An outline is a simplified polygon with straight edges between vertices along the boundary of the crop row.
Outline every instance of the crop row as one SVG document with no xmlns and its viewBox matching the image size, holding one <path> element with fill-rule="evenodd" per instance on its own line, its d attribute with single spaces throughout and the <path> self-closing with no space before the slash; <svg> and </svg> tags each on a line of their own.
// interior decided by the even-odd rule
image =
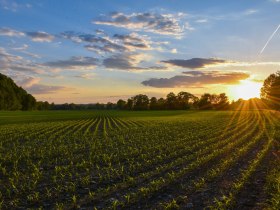
<svg viewBox="0 0 280 210">
<path fill-rule="evenodd" d="M 101 209 L 106 208 L 142 209 L 149 208 L 157 209 L 166 208 L 187 208 L 190 204 L 198 207 L 223 208 L 227 209 L 235 205 L 239 193 L 245 190 L 248 183 L 267 159 L 268 155 L 275 146 L 279 132 L 279 116 L 265 110 L 264 112 L 233 112 L 229 114 L 219 113 L 207 116 L 200 115 L 187 118 L 180 117 L 171 119 L 167 117 L 155 120 L 122 118 L 105 114 L 86 119 L 22 124 L 11 124 L 0 127 L 1 134 L 0 141 L 0 186 L 1 190 L 0 199 L 0 208 L 55 208 L 60 209 L 67 208 L 85 207 Z M 266 188 L 276 191 L 275 187 L 277 170 L 268 174 L 270 182 L 265 183 Z M 274 195 L 269 195 L 271 204 L 276 199 Z M 222 189 L 221 193 L 216 189 L 215 185 Z"/>
</svg>

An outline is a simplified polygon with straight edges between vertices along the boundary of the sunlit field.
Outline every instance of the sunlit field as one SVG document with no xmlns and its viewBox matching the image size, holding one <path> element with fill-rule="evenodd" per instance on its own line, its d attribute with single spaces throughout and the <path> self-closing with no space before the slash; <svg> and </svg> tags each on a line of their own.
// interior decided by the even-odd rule
<svg viewBox="0 0 280 210">
<path fill-rule="evenodd" d="M 279 158 L 280 116 L 279 112 L 273 111 L 244 111 L 240 112 L 196 111 L 156 111 L 152 112 L 82 111 L 62 112 L 49 111 L 51 112 L 1 112 L 0 139 L 0 209 L 24 209 L 28 208 L 61 209 L 81 208 L 89 209 L 202 209 L 206 207 L 213 209 L 265 208 L 272 209 L 279 209 Z"/>
</svg>

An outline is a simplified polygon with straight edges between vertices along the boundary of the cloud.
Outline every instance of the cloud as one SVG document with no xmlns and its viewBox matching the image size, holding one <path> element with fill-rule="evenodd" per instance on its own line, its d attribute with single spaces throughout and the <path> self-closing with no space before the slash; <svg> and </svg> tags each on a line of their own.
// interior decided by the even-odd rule
<svg viewBox="0 0 280 210">
<path fill-rule="evenodd" d="M 22 32 L 12 29 L 3 27 L 4 28 L 0 28 L 0 36 L 14 36 L 18 37 L 20 36 L 24 36 L 26 35 Z"/>
<path fill-rule="evenodd" d="M 130 51 L 133 51 L 137 49 L 144 50 L 150 50 L 154 48 L 150 45 L 154 44 L 150 39 L 148 36 L 140 36 L 139 34 L 135 33 L 131 33 L 129 34 L 122 35 L 120 34 L 116 34 L 112 37 L 118 40 L 122 41 L 122 43 L 125 47 L 127 49 Z"/>
<path fill-rule="evenodd" d="M 40 80 L 40 78 L 28 77 L 25 78 L 18 81 L 17 82 L 18 85 L 24 88 L 29 88 L 35 84 L 37 84 Z"/>
<path fill-rule="evenodd" d="M 28 93 L 35 94 L 50 94 L 55 93 L 61 91 L 73 90 L 73 88 L 66 87 L 62 86 L 55 86 L 43 84 L 39 84 L 39 83 L 41 80 L 40 78 L 36 77 L 28 76 L 24 74 L 20 73 L 16 73 L 17 74 L 9 74 L 9 76 L 13 78 L 15 80 L 16 84 L 24 88 Z"/>
<path fill-rule="evenodd" d="M 28 49 L 29 46 L 26 44 L 24 44 L 20 47 L 16 47 L 12 48 L 13 50 L 18 51 L 23 51 L 27 49 Z"/>
<path fill-rule="evenodd" d="M 166 63 L 171 65 L 180 67 L 194 69 L 198 69 L 213 65 L 221 64 L 226 63 L 228 63 L 228 61 L 220 59 L 210 58 L 194 58 L 187 60 L 179 59 L 169 60 L 161 61 L 162 63 Z"/>
<path fill-rule="evenodd" d="M 203 19 L 199 19 L 194 22 L 201 23 L 207 23 L 208 21 L 208 19 L 206 18 L 201 18 Z"/>
<path fill-rule="evenodd" d="M 139 13 L 125 14 L 118 12 L 109 14 L 104 20 L 104 17 L 100 17 L 99 20 L 94 20 L 92 21 L 94 24 L 107 25 L 140 31 L 152 32 L 153 33 L 168 35 L 181 36 L 185 29 L 191 29 L 191 27 L 187 27 L 179 22 L 181 18 L 184 14 L 180 13 L 176 14 L 164 14 L 148 13 L 150 12 L 144 13 Z"/>
<path fill-rule="evenodd" d="M 31 86 L 26 88 L 27 91 L 32 94 L 50 94 L 65 90 L 68 90 L 69 88 L 62 86 L 54 86 L 42 84 L 35 84 Z"/>
<path fill-rule="evenodd" d="M 153 78 L 142 82 L 143 85 L 148 86 L 159 88 L 165 88 L 186 87 L 193 87 L 206 85 L 221 84 L 234 84 L 239 83 L 240 80 L 244 80 L 250 77 L 250 75 L 246 73 L 242 72 L 228 72 L 210 71 L 206 72 L 196 71 L 191 71 L 189 72 L 183 72 L 184 75 L 179 75 L 169 78 Z"/>
<path fill-rule="evenodd" d="M 106 53 L 111 53 L 117 51 L 125 51 L 127 50 L 125 46 L 122 45 L 117 43 L 110 39 L 110 37 L 106 36 L 105 37 L 97 36 L 93 34 L 82 34 L 71 31 L 68 31 L 61 33 L 61 36 L 66 39 L 68 39 L 76 43 L 80 43 L 83 42 L 90 43 L 84 46 L 87 50 L 92 51 L 93 51 L 99 54 Z"/>
<path fill-rule="evenodd" d="M 88 34 L 78 33 L 71 31 L 67 31 L 62 33 L 61 32 L 61 36 L 66 39 L 68 39 L 76 43 L 80 43 L 84 42 L 88 43 L 88 44 L 84 46 L 87 50 L 96 52 L 98 54 L 109 53 L 120 52 L 140 50 L 150 50 L 155 49 L 151 46 L 153 43 L 148 36 L 140 36 L 140 35 L 136 33 L 124 34 L 126 35 L 120 34 L 115 34 L 111 37 L 104 33 L 102 33 L 98 32 L 97 35 L 93 34 Z"/>
<path fill-rule="evenodd" d="M 39 42 L 52 42 L 54 40 L 55 36 L 52 35 L 43 31 L 31 32 L 23 32 L 15 30 L 10 28 L 7 28 L 3 27 L 5 28 L 0 28 L 0 36 L 4 36 L 17 37 L 27 36 L 31 38 L 32 41 Z"/>
<path fill-rule="evenodd" d="M 32 5 L 28 3 L 24 4 L 22 2 L 22 4 L 12 0 L 0 0 L 0 7 L 6 10 L 12 11 L 13 12 L 17 12 L 18 10 L 23 8 L 28 9 L 32 7 Z"/>
<path fill-rule="evenodd" d="M 55 38 L 54 36 L 43 31 L 39 31 L 37 32 L 26 32 L 26 35 L 30 37 L 33 40 L 31 41 L 40 42 L 49 42 L 53 41 L 54 37 Z"/>
<path fill-rule="evenodd" d="M 98 65 L 98 59 L 92 57 L 74 56 L 70 58 L 71 59 L 47 62 L 42 65 L 44 65 L 51 68 L 60 69 L 80 70 L 93 69 Z"/>
<path fill-rule="evenodd" d="M 175 48 L 174 47 L 171 51 L 171 53 L 176 54 L 177 53 L 177 49 Z"/>
<path fill-rule="evenodd" d="M 166 69 L 165 67 L 161 66 L 155 66 L 143 67 L 139 67 L 138 64 L 144 59 L 142 59 L 140 54 L 116 54 L 118 55 L 114 55 L 103 60 L 103 64 L 106 68 L 113 69 L 130 71 L 131 70 L 162 70 Z"/>
<path fill-rule="evenodd" d="M 26 59 L 22 59 L 24 58 L 20 56 L 13 55 L 7 52 L 4 48 L 0 48 L 0 69 L 3 70 L 8 70 L 21 72 L 25 72 L 35 74 L 42 73 L 43 71 L 43 67 L 39 64 L 32 62 Z"/>
<path fill-rule="evenodd" d="M 257 11 L 259 10 L 253 9 L 249 9 L 244 12 L 245 15 L 251 15 L 259 12 Z"/>
<path fill-rule="evenodd" d="M 91 79 L 97 75 L 93 73 L 84 73 L 86 74 L 82 74 L 74 76 L 74 77 L 84 79 Z"/>
</svg>

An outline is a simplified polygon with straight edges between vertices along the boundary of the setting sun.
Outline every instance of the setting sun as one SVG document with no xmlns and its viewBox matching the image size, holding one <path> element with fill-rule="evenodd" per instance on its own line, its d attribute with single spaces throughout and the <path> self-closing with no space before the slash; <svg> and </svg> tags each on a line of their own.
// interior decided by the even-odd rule
<svg viewBox="0 0 280 210">
<path fill-rule="evenodd" d="M 231 88 L 230 89 L 231 94 L 234 99 L 238 99 L 241 98 L 246 100 L 250 98 L 260 97 L 260 91 L 262 84 L 263 83 L 259 83 L 250 81 L 241 81 L 239 85 L 234 86 Z"/>
</svg>

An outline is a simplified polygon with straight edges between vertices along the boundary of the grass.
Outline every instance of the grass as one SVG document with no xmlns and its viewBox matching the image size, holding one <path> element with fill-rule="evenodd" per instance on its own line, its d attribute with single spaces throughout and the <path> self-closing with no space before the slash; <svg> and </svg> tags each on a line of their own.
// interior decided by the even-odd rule
<svg viewBox="0 0 280 210">
<path fill-rule="evenodd" d="M 272 209 L 279 209 L 279 156 L 279 133 L 280 117 L 278 112 L 267 111 L 243 111 L 239 112 L 215 111 L 153 111 L 141 112 L 119 111 L 55 111 L 33 112 L 0 112 L 0 209 L 29 208 L 44 208 L 67 209 L 75 208 L 118 209 L 179 209 L 190 208 L 201 209 L 205 208 L 218 209 L 240 208 L 244 205 Z"/>
</svg>

